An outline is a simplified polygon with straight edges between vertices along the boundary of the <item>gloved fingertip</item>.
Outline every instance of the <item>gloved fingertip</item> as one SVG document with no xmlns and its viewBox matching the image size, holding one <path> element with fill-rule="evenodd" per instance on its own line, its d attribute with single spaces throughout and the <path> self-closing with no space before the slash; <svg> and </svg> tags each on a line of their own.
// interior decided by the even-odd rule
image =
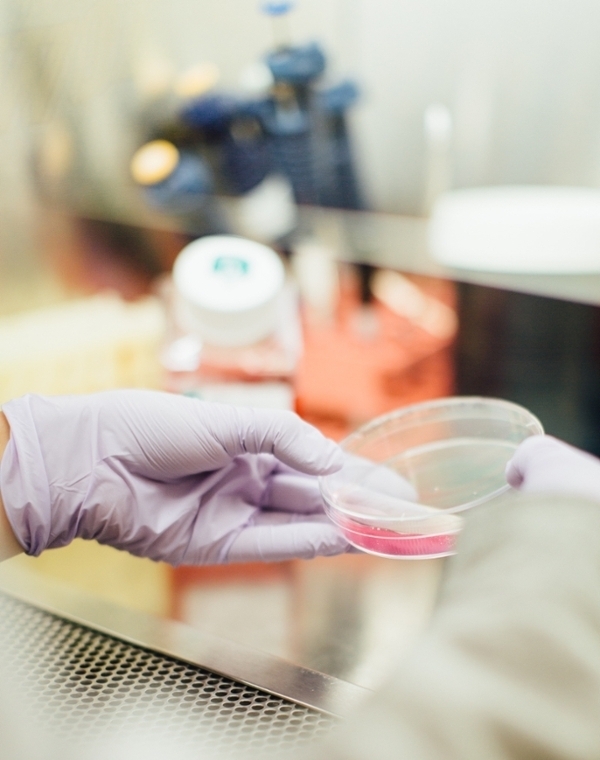
<svg viewBox="0 0 600 760">
<path fill-rule="evenodd" d="M 507 464 L 505 470 L 505 476 L 508 484 L 513 488 L 518 488 L 522 485 L 523 481 L 523 476 L 513 458 Z"/>
<path fill-rule="evenodd" d="M 343 452 L 339 445 L 330 439 L 325 439 L 328 446 L 327 454 L 324 456 L 320 474 L 324 475 L 339 471 L 344 466 L 344 457 Z"/>
<path fill-rule="evenodd" d="M 522 486 L 525 478 L 524 473 L 531 453 L 537 451 L 540 447 L 554 446 L 559 441 L 549 436 L 541 434 L 528 437 L 519 444 L 505 468 L 505 476 L 507 481 L 510 486 L 517 489 Z"/>
</svg>

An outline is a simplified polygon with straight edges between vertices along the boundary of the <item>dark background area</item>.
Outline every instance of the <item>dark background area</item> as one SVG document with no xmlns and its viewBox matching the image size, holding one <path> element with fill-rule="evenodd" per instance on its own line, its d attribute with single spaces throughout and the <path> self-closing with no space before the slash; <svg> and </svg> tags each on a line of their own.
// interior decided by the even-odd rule
<svg viewBox="0 0 600 760">
<path fill-rule="evenodd" d="M 499 397 L 519 403 L 538 416 L 547 432 L 600 456 L 600 311 L 599 307 L 468 284 L 458 284 L 460 328 L 456 348 L 456 391 L 462 395 L 482 395 Z"/>
</svg>

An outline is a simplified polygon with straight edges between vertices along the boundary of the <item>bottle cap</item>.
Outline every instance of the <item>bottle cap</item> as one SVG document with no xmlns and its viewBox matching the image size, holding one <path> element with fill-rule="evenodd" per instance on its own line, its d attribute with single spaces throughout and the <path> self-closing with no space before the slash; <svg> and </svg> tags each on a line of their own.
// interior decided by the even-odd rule
<svg viewBox="0 0 600 760">
<path fill-rule="evenodd" d="M 235 236 L 220 235 L 201 238 L 186 246 L 176 260 L 173 271 L 173 279 L 178 295 L 177 316 L 182 327 L 212 345 L 233 346 L 249 345 L 265 338 L 277 329 L 279 298 L 284 285 L 285 275 L 283 264 L 275 252 L 267 246 Z"/>
</svg>

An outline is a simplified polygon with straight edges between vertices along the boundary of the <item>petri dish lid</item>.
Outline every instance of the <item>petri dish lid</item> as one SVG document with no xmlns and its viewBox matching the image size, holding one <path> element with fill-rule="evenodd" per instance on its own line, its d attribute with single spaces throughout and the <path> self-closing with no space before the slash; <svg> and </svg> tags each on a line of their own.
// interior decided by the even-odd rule
<svg viewBox="0 0 600 760">
<path fill-rule="evenodd" d="M 541 422 L 526 409 L 514 403 L 498 399 L 478 397 L 452 397 L 409 406 L 375 419 L 346 438 L 341 444 L 348 457 L 342 471 L 320 478 L 321 492 L 330 512 L 344 515 L 370 525 L 401 531 L 403 522 L 409 522 L 414 527 L 421 519 L 425 523 L 453 513 L 461 512 L 495 498 L 509 490 L 504 473 L 506 465 L 516 448 L 526 437 L 544 433 Z"/>
</svg>

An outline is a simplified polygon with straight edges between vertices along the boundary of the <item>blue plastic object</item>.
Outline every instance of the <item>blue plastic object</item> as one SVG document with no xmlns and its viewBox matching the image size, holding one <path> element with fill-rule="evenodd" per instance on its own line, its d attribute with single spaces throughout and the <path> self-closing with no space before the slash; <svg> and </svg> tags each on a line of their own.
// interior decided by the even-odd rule
<svg viewBox="0 0 600 760">
<path fill-rule="evenodd" d="M 346 80 L 319 93 L 319 103 L 325 112 L 341 114 L 357 101 L 359 94 L 356 84 L 350 80 Z"/>
<path fill-rule="evenodd" d="M 295 4 L 294 0 L 269 0 L 261 3 L 261 10 L 266 14 L 272 16 L 279 16 L 284 15 L 294 8 Z"/>
<path fill-rule="evenodd" d="M 324 206 L 351 209 L 363 209 L 364 203 L 356 174 L 347 123 L 346 112 L 358 97 L 358 89 L 354 83 L 348 80 L 318 93 L 318 104 L 324 119 L 326 142 L 318 165 L 319 203 Z"/>
<path fill-rule="evenodd" d="M 144 187 L 144 194 L 150 204 L 165 211 L 179 214 L 192 212 L 197 210 L 211 193 L 213 184 L 211 173 L 204 161 L 197 155 L 181 150 L 179 162 L 171 174 L 164 180 L 156 184 Z"/>
<path fill-rule="evenodd" d="M 237 109 L 237 101 L 230 96 L 220 95 L 207 95 L 191 99 L 182 107 L 180 115 L 183 122 L 192 127 L 203 129 L 209 132 L 221 132 L 227 128 Z"/>
<path fill-rule="evenodd" d="M 306 45 L 281 49 L 268 54 L 265 60 L 275 80 L 297 85 L 306 85 L 322 74 L 326 65 L 326 58 L 318 44 L 313 42 Z"/>
<path fill-rule="evenodd" d="M 268 138 L 268 149 L 273 170 L 282 174 L 288 178 L 292 186 L 296 203 L 313 204 L 318 203 L 317 183 L 316 185 L 311 145 L 310 118 L 308 112 L 298 108 L 288 110 L 278 107 L 274 99 L 266 99 L 260 103 L 260 107 L 257 112 Z"/>
<path fill-rule="evenodd" d="M 243 194 L 251 190 L 261 182 L 268 174 L 272 164 L 272 160 L 268 148 L 267 142 L 264 136 L 251 140 L 237 140 L 229 136 L 222 142 L 222 157 L 221 168 L 228 190 L 235 195 Z"/>
</svg>

